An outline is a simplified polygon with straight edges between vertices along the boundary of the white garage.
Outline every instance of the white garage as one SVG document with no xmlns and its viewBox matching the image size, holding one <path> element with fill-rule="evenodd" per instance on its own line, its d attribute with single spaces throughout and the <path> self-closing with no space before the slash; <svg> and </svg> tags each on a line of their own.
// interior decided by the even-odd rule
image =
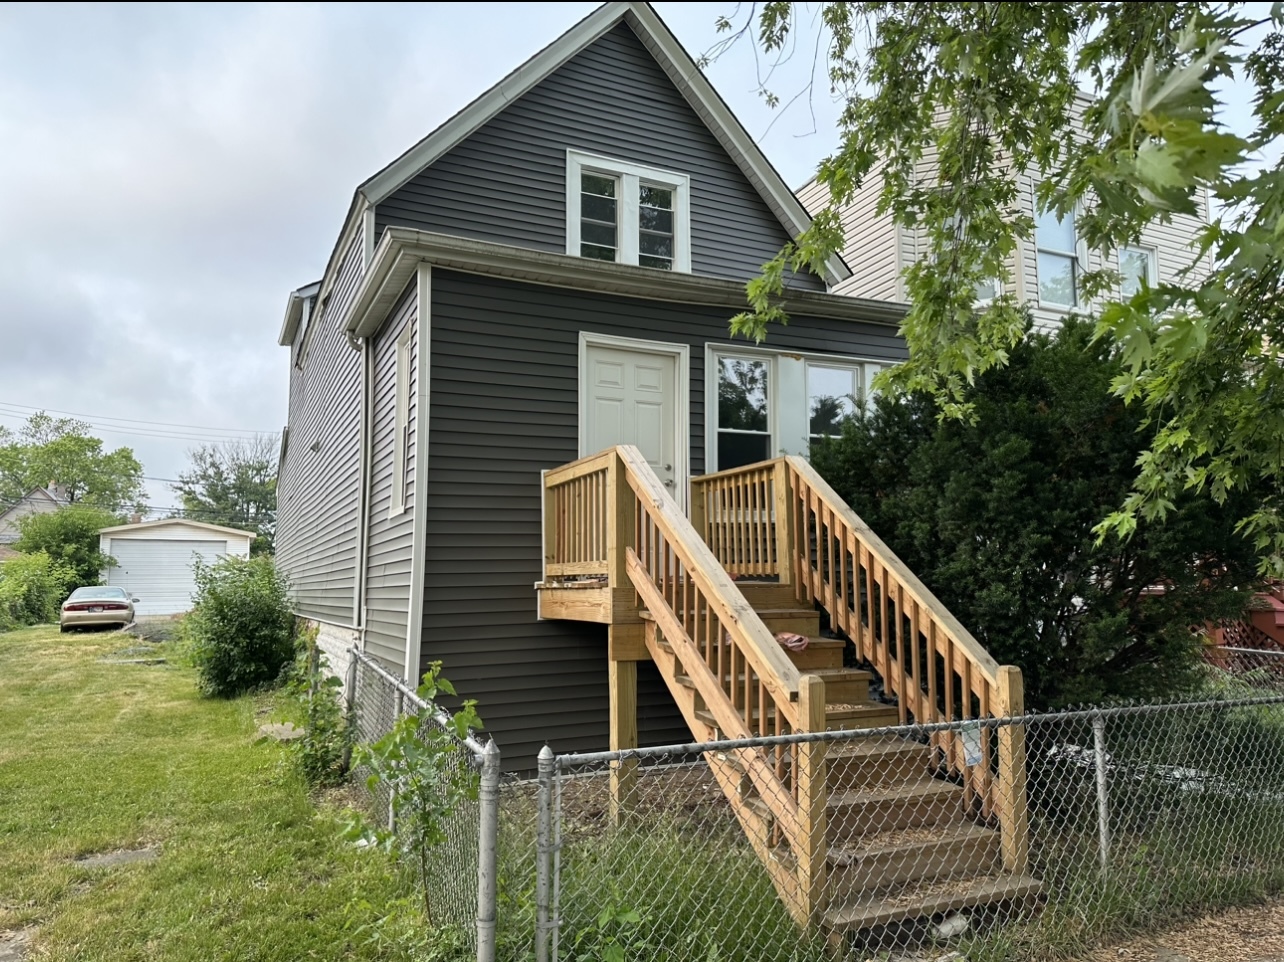
<svg viewBox="0 0 1284 962">
<path fill-rule="evenodd" d="M 135 607 L 139 616 L 179 614 L 190 610 L 195 587 L 192 563 L 198 558 L 209 564 L 226 555 L 248 557 L 254 533 L 227 527 L 181 519 L 169 519 L 104 528 L 100 533 L 100 550 L 113 558 L 115 564 L 103 573 L 104 583 L 122 587 L 139 600 Z"/>
</svg>

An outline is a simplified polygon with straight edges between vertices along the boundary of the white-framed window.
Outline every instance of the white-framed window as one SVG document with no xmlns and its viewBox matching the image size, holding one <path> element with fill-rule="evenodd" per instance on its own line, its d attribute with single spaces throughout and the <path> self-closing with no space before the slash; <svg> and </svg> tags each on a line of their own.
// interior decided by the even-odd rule
<svg viewBox="0 0 1284 962">
<path fill-rule="evenodd" d="M 301 369 L 306 355 L 307 339 L 312 317 L 312 312 L 316 298 L 310 297 L 303 300 L 300 319 L 296 333 L 293 348 L 295 366 Z"/>
<path fill-rule="evenodd" d="M 774 456 L 771 405 L 774 377 L 774 359 L 770 356 L 746 356 L 720 353 L 717 357 L 717 375 L 716 448 L 718 471 L 770 459 Z"/>
<path fill-rule="evenodd" d="M 1118 253 L 1122 299 L 1128 299 L 1141 290 L 1143 286 L 1154 286 L 1158 280 L 1157 249 L 1150 247 L 1121 247 Z"/>
<path fill-rule="evenodd" d="M 807 360 L 806 368 L 807 402 L 809 439 L 812 444 L 823 438 L 841 436 L 844 424 L 858 411 L 863 393 L 864 370 L 862 364 L 825 360 Z"/>
<path fill-rule="evenodd" d="M 812 442 L 818 438 L 840 434 L 845 420 L 853 415 L 869 392 L 867 386 L 885 363 L 844 356 L 777 351 L 733 345 L 707 344 L 706 349 L 706 426 L 705 471 L 710 473 L 774 458 L 783 454 L 809 456 Z"/>
<path fill-rule="evenodd" d="M 1043 305 L 1066 309 L 1078 306 L 1079 265 L 1076 230 L 1073 216 L 1059 217 L 1052 211 L 1036 212 L 1035 235 L 1037 259 L 1038 300 Z"/>
<path fill-rule="evenodd" d="M 407 323 L 397 340 L 395 358 L 395 406 L 391 495 L 389 515 L 394 516 L 405 511 L 409 460 L 411 347 L 412 324 Z"/>
<path fill-rule="evenodd" d="M 576 256 L 665 270 L 691 272 L 690 233 L 690 179 L 687 175 L 567 150 L 567 253 Z"/>
</svg>

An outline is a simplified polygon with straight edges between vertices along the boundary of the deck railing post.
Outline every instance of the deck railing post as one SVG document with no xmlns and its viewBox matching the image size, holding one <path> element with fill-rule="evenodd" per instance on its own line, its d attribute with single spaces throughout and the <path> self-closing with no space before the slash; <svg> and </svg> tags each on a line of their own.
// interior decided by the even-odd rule
<svg viewBox="0 0 1284 962">
<path fill-rule="evenodd" d="M 555 757 L 550 747 L 545 744 L 538 756 L 538 795 L 536 873 L 536 911 L 535 956 L 536 962 L 549 962 L 549 950 L 551 930 L 553 835 L 553 795 L 555 771 Z"/>
<path fill-rule="evenodd" d="M 498 816 L 501 763 L 500 752 L 493 739 L 489 739 L 481 758 L 481 771 L 479 792 L 478 871 L 478 894 L 476 919 L 477 935 L 477 962 L 495 962 L 496 956 Z"/>
<path fill-rule="evenodd" d="M 606 483 L 606 537 L 608 580 L 612 602 L 611 624 L 638 621 L 633 591 L 627 571 L 627 549 L 635 543 L 635 509 L 636 497 L 628 482 L 625 466 L 617 450 L 613 452 L 608 465 Z"/>
<path fill-rule="evenodd" d="M 818 924 L 825 907 L 827 855 L 827 801 L 826 742 L 816 741 L 798 745 L 797 789 L 800 844 L 797 859 L 799 895 L 799 915 L 810 925 Z M 802 675 L 799 681 L 798 715 L 801 725 L 809 732 L 824 731 L 826 727 L 824 680 L 814 675 Z"/>
<path fill-rule="evenodd" d="M 787 460 L 781 457 L 775 462 L 773 477 L 773 508 L 775 525 L 776 559 L 780 584 L 793 584 L 794 530 L 789 468 Z"/>
<path fill-rule="evenodd" d="M 1027 780 L 1025 727 L 1022 723 L 1004 725 L 998 729 L 998 783 L 994 800 L 1000 823 L 1002 857 L 1005 869 L 1013 873 L 1024 873 L 1029 857 Z M 1013 666 L 1002 666 L 998 668 L 996 689 L 998 717 L 1018 717 L 1024 714 L 1023 680 L 1020 670 Z"/>
</svg>

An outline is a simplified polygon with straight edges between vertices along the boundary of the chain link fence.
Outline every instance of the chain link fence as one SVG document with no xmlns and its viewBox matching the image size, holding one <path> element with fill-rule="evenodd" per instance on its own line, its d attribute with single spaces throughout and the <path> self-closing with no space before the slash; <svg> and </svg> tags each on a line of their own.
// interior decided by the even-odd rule
<svg viewBox="0 0 1284 962">
<path fill-rule="evenodd" d="M 784 960 L 891 957 L 934 959 L 955 950 L 971 960 L 1069 957 L 1123 934 L 1284 891 L 1284 694 L 1157 706 L 1141 705 L 919 727 L 903 727 L 546 758 L 547 825 L 536 808 L 532 823 L 542 854 L 536 892 L 536 959 Z M 807 840 L 786 824 L 788 798 L 766 799 L 748 769 L 756 756 L 787 772 L 802 750 L 824 745 L 827 787 L 821 855 L 810 874 L 803 872 Z M 1003 783 L 995 763 L 997 738 L 1007 728 L 1024 741 L 1025 792 L 1009 798 L 945 777 L 944 753 L 966 752 L 968 765 L 990 766 L 993 786 Z M 807 884 L 814 885 L 811 928 L 798 924 Z"/>
<path fill-rule="evenodd" d="M 873 959 L 936 960 L 955 952 L 972 962 L 1073 958 L 1113 939 L 1284 892 L 1284 653 L 1222 647 L 1208 653 L 1208 698 L 1196 702 L 1099 708 L 927 726 L 903 726 L 575 755 L 541 754 L 538 777 L 499 776 L 498 752 L 471 739 L 457 742 L 455 764 L 485 771 L 480 799 L 456 811 L 431 869 L 441 917 L 473 936 L 469 947 L 479 960 L 779 962 Z M 346 683 L 361 742 L 385 735 L 397 718 L 426 709 L 412 689 L 358 652 Z M 822 803 L 808 807 L 802 786 L 806 772 L 823 779 Z M 372 812 L 390 813 L 387 795 L 370 797 Z M 971 771 L 967 780 L 947 775 L 961 765 Z"/>
<path fill-rule="evenodd" d="M 456 808 L 445 825 L 445 840 L 433 850 L 428 872 L 436 920 L 456 927 L 480 962 L 491 962 L 495 957 L 496 864 L 500 754 L 493 742 L 484 746 L 475 737 L 460 740 L 452 735 L 447 777 L 466 770 L 480 773 L 479 799 Z M 390 732 L 400 718 L 419 715 L 422 724 L 451 734 L 448 715 L 431 709 L 411 688 L 364 653 L 353 648 L 345 691 L 354 721 L 354 739 L 358 744 L 371 745 Z M 352 773 L 355 783 L 367 792 L 372 816 L 385 820 L 389 828 L 395 828 L 389 785 L 379 782 L 372 792 L 367 786 L 368 771 L 357 765 Z"/>
</svg>

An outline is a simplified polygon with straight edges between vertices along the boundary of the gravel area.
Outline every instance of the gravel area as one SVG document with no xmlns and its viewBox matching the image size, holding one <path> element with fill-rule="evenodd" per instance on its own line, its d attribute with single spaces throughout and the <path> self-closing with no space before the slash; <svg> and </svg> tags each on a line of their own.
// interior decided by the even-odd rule
<svg viewBox="0 0 1284 962">
<path fill-rule="evenodd" d="M 1141 937 L 1100 950 L 1085 958 L 1082 962 L 1118 962 L 1122 960 L 1140 960 L 1160 962 L 1284 962 L 1284 899 L 1266 905 L 1232 910 L 1222 914 L 1199 919 L 1165 933 Z"/>
</svg>

